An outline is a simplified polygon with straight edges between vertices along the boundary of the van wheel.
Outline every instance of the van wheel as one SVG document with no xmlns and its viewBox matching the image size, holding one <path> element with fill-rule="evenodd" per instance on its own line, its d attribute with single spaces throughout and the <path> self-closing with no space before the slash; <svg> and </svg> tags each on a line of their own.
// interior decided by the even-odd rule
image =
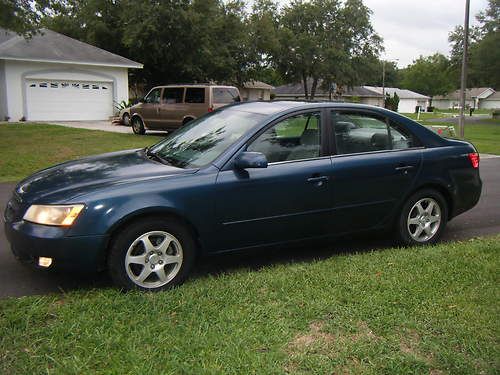
<svg viewBox="0 0 500 375">
<path fill-rule="evenodd" d="M 441 235 L 446 225 L 448 216 L 448 209 L 445 198 L 438 191 L 431 189 L 424 189 L 413 194 L 404 205 L 400 214 L 398 225 L 398 236 L 401 242 L 406 245 L 423 245 L 436 243 Z"/>
<path fill-rule="evenodd" d="M 108 256 L 108 269 L 111 277 L 115 284 L 125 290 L 137 289 L 148 291 L 158 291 L 168 289 L 180 284 L 187 278 L 195 259 L 196 249 L 195 242 L 189 230 L 177 221 L 170 219 L 152 218 L 136 222 L 124 228 L 116 235 Z"/>
<path fill-rule="evenodd" d="M 183 126 L 187 124 L 193 120 L 194 120 L 193 118 L 189 117 L 187 118 L 185 118 L 182 123 L 182 127 Z"/>
<path fill-rule="evenodd" d="M 145 133 L 145 129 L 144 125 L 142 121 L 139 117 L 133 117 L 132 120 L 132 129 L 134 133 L 140 135 L 144 135 Z"/>
</svg>

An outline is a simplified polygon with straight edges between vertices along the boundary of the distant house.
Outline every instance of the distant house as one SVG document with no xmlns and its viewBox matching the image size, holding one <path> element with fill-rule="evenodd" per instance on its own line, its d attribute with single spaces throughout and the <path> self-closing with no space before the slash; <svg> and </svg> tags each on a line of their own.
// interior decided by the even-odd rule
<svg viewBox="0 0 500 375">
<path fill-rule="evenodd" d="M 239 88 L 240 94 L 243 101 L 254 100 L 270 100 L 270 96 L 271 92 L 275 87 L 260 81 L 256 81 L 252 80 L 251 81 L 245 82 L 242 87 Z"/>
<path fill-rule="evenodd" d="M 113 115 L 115 102 L 128 101 L 128 68 L 142 68 L 142 64 L 52 31 L 45 29 L 28 40 L 23 37 L 0 28 L 0 121 L 7 119 L 11 121 L 28 120 L 45 121 L 82 120 L 104 120 Z"/>
<path fill-rule="evenodd" d="M 481 88 L 473 88 L 467 89 L 465 95 L 465 106 L 471 108 L 482 108 L 487 109 L 496 108 L 500 108 L 500 100 L 496 94 L 495 89 L 487 87 L 483 87 Z M 441 95 L 433 97 L 432 104 L 435 107 L 439 109 L 449 109 L 458 108 L 460 105 L 460 90 L 457 90 L 446 95 Z"/>
<path fill-rule="evenodd" d="M 410 90 L 390 87 L 385 87 L 385 89 L 381 87 L 367 86 L 362 86 L 365 88 L 377 92 L 381 94 L 385 90 L 385 95 L 389 94 L 392 98 L 396 93 L 399 98 L 398 112 L 405 113 L 415 113 L 416 107 L 420 107 L 421 111 L 425 111 L 429 105 L 431 97 L 426 96 L 421 94 Z"/>
<path fill-rule="evenodd" d="M 347 87 L 339 92 L 330 94 L 330 91 L 322 87 L 322 81 L 319 80 L 315 95 L 315 100 L 330 100 L 330 98 L 334 100 L 348 102 L 353 102 L 377 106 L 383 106 L 383 96 L 375 91 L 364 88 L 363 86 Z M 277 100 L 305 100 L 304 88 L 302 83 L 293 83 L 276 87 L 274 91 L 276 101 Z M 311 88 L 311 80 L 308 80 L 308 87 Z"/>
</svg>

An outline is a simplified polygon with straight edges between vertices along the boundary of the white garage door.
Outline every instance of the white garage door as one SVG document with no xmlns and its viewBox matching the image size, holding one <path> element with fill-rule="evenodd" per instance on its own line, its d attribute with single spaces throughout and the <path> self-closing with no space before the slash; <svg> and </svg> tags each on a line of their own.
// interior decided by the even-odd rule
<svg viewBox="0 0 500 375">
<path fill-rule="evenodd" d="M 112 88 L 112 83 L 104 82 L 70 81 L 38 80 L 27 80 L 26 85 L 27 101 L 26 99 L 27 111 L 27 120 L 34 121 L 60 121 L 83 120 L 107 120 L 113 113 Z"/>
</svg>

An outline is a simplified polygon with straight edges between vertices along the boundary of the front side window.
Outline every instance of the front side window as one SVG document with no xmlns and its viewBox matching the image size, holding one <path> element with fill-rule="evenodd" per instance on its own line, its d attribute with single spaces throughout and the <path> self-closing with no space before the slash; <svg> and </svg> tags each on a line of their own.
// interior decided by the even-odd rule
<svg viewBox="0 0 500 375">
<path fill-rule="evenodd" d="M 269 162 L 279 162 L 315 158 L 321 156 L 321 117 L 319 111 L 293 116 L 277 123 L 263 133 L 248 146 L 247 151 L 260 152 L 264 154 Z"/>
<path fill-rule="evenodd" d="M 144 99 L 144 102 L 147 103 L 154 104 L 158 104 L 160 100 L 161 89 L 160 88 L 156 88 L 156 89 L 151 90 L 146 96 Z"/>
<path fill-rule="evenodd" d="M 384 119 L 372 115 L 360 113 L 352 113 L 332 112 L 332 125 L 334 129 L 337 154 L 347 154 L 411 148 L 416 146 L 414 138 L 410 134 L 394 124 L 390 124 Z"/>
<path fill-rule="evenodd" d="M 187 103 L 204 103 L 205 101 L 205 88 L 186 88 L 186 92 L 185 101 Z"/>
<path fill-rule="evenodd" d="M 183 100 L 184 88 L 165 88 L 163 94 L 163 101 L 168 104 L 171 104 L 182 103 Z"/>
</svg>

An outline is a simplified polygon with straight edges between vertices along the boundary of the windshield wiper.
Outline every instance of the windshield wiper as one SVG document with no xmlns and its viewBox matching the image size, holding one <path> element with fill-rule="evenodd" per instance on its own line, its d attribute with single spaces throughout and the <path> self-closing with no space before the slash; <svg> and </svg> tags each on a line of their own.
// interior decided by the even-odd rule
<svg viewBox="0 0 500 375">
<path fill-rule="evenodd" d="M 148 158 L 161 162 L 161 163 L 166 165 L 170 165 L 170 164 L 167 160 L 163 158 L 159 155 L 151 151 L 149 147 L 145 148 L 145 153 Z"/>
</svg>

